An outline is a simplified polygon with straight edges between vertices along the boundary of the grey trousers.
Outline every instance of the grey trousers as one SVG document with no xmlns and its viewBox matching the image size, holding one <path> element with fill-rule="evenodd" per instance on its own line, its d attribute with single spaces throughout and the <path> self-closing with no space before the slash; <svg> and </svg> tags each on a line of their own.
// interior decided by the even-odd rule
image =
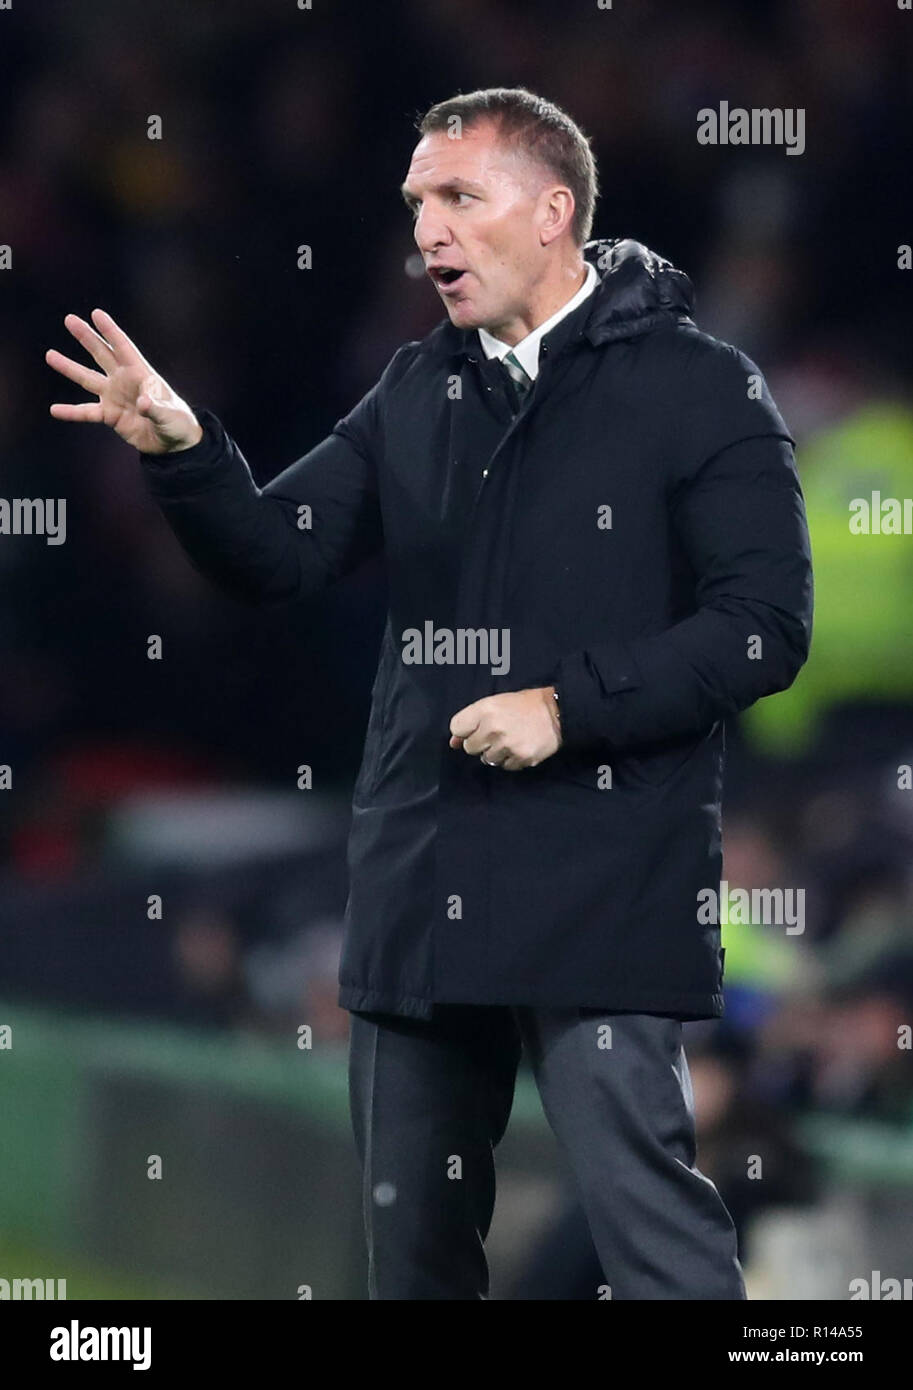
<svg viewBox="0 0 913 1390">
<path fill-rule="evenodd" d="M 490 1290 L 484 1246 L 496 1200 L 494 1150 L 507 1128 L 522 1047 L 526 1047 L 547 1119 L 569 1159 L 608 1289 L 593 1289 L 593 1298 L 735 1300 L 746 1298 L 732 1220 L 714 1184 L 696 1168 L 693 1099 L 680 1022 L 664 1016 L 581 1009 L 514 1008 L 506 1006 L 439 1005 L 430 1022 L 380 1014 L 352 1013 L 349 1064 L 351 1114 L 362 1172 L 370 1299 L 486 1299 Z"/>
</svg>

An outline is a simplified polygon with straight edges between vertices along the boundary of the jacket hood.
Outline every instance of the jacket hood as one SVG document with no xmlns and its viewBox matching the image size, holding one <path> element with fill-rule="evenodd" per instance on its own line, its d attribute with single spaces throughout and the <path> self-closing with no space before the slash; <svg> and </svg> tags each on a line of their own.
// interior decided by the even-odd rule
<svg viewBox="0 0 913 1390">
<path fill-rule="evenodd" d="M 581 315 L 579 333 L 595 345 L 640 336 L 668 322 L 690 323 L 694 302 L 694 291 L 689 277 L 663 257 L 638 241 L 629 238 L 593 239 L 583 247 L 583 256 L 596 267 L 599 281 L 593 293 L 575 313 Z M 479 346 L 476 329 L 458 329 L 446 318 L 424 340 L 430 350 L 448 355 L 470 352 Z"/>
<path fill-rule="evenodd" d="M 670 318 L 680 322 L 689 322 L 694 305 L 693 287 L 687 275 L 657 253 L 634 239 L 599 239 L 588 242 L 583 249 L 584 258 L 594 264 L 601 279 L 593 294 L 591 312 L 583 332 L 595 344 L 636 336 L 649 331 Z"/>
</svg>

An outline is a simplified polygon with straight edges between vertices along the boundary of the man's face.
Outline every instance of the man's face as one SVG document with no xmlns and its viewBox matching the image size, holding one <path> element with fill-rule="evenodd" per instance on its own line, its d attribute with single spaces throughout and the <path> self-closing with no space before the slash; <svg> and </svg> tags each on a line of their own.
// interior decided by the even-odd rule
<svg viewBox="0 0 913 1390">
<path fill-rule="evenodd" d="M 445 131 L 425 135 L 416 146 L 402 193 L 415 218 L 415 241 L 452 322 L 460 328 L 485 327 L 495 334 L 522 319 L 545 264 L 538 230 L 545 213 L 545 182 L 534 165 L 498 142 L 495 125 L 482 121 L 452 140 Z"/>
</svg>

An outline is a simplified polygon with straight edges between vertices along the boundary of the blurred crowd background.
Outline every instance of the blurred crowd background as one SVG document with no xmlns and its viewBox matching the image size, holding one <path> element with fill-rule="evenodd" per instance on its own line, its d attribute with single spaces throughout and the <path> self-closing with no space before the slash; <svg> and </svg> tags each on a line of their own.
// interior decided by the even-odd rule
<svg viewBox="0 0 913 1390">
<path fill-rule="evenodd" d="M 187 1288 L 276 1297 L 274 1234 L 294 1204 L 307 1242 L 309 1197 L 290 1188 L 298 1156 L 349 1152 L 342 1091 L 347 1017 L 335 1004 L 349 792 L 358 766 L 384 609 L 383 567 L 368 566 L 316 603 L 264 614 L 221 598 L 191 568 L 147 495 L 135 456 L 109 432 L 50 420 L 49 402 L 84 398 L 43 363 L 48 346 L 79 355 L 62 317 L 107 308 L 182 396 L 219 413 L 262 484 L 315 444 L 372 384 L 400 342 L 425 335 L 442 316 L 435 291 L 414 269 L 410 219 L 398 195 L 423 109 L 460 88 L 522 84 L 564 105 L 594 140 L 603 188 L 593 235 L 639 238 L 692 276 L 699 326 L 743 348 L 760 366 L 795 437 L 815 556 L 816 612 L 812 656 L 793 688 L 732 725 L 724 819 L 725 875 L 731 886 L 804 888 L 806 929 L 727 927 L 727 1018 L 687 1029 L 704 1170 L 718 1183 L 737 1221 L 756 1296 L 847 1298 L 847 1274 L 913 1275 L 913 1064 L 897 1033 L 913 1020 L 913 793 L 901 770 L 913 761 L 913 537 L 849 533 L 852 497 L 913 497 L 913 344 L 910 283 L 899 249 L 913 240 L 913 13 L 864 0 L 696 3 L 471 0 L 215 3 L 47 0 L 0 14 L 0 243 L 11 247 L 12 267 L 0 273 L 0 463 L 3 497 L 66 497 L 67 544 L 0 535 L 0 760 L 13 774 L 0 799 L 0 996 L 26 1056 L 44 1019 L 43 1089 L 21 1084 L 30 1148 L 10 1125 L 0 1189 L 0 1258 L 80 1260 L 84 1285 L 128 1293 L 146 1275 Z M 155 1110 L 187 1146 L 188 1113 L 209 1118 L 251 1160 L 226 1211 L 253 1210 L 252 1187 L 288 1193 L 243 1222 L 237 1251 L 220 1251 L 187 1211 L 153 1212 L 129 1235 L 139 1189 L 124 1196 L 116 1240 L 106 1222 L 125 1137 Z M 505 1151 L 503 1212 L 493 1236 L 498 1297 L 591 1297 L 600 1277 L 558 1159 L 542 1146 L 533 1108 L 528 1146 Z M 300 1022 L 311 1024 L 333 1131 L 281 1130 L 264 1079 L 255 1126 L 230 1104 L 217 1113 L 198 1060 L 178 1076 L 160 1057 L 213 1057 L 213 1048 L 297 1068 L 300 1088 L 317 1085 L 295 1041 Z M 805 108 L 807 149 L 699 146 L 697 111 L 729 105 Z M 343 1166 L 346 1225 L 337 1296 L 362 1297 L 356 1188 Z M 63 1019 L 87 1112 L 61 1109 Z M 219 1162 L 198 1174 L 197 1223 L 217 1226 Z M 63 1143 L 69 1169 L 48 1168 L 47 1147 Z M 314 790 L 296 790 L 297 769 L 312 766 Z M 256 1246 L 264 1269 L 253 1279 L 242 1268 Z M 162 636 L 163 659 L 147 659 L 149 635 Z M 149 116 L 161 116 L 162 139 L 147 139 Z M 312 247 L 312 269 L 298 269 L 300 246 Z"/>
</svg>

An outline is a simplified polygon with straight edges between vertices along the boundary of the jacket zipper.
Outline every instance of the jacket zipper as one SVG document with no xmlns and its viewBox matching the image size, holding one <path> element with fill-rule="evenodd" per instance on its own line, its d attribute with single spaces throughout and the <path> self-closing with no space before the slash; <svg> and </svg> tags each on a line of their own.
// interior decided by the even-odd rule
<svg viewBox="0 0 913 1390">
<path fill-rule="evenodd" d="M 484 490 L 485 483 L 498 456 L 511 440 L 512 433 L 531 408 L 531 402 L 529 398 L 532 394 L 531 390 L 526 401 L 522 404 L 514 416 L 505 434 L 496 448 L 483 471 L 472 505 L 472 513 L 474 513 Z M 548 346 L 544 343 L 540 349 L 540 359 L 548 356 Z M 471 356 L 468 360 L 474 365 L 478 363 L 478 359 Z M 542 375 L 543 369 L 541 366 L 537 378 L 537 384 Z"/>
</svg>

